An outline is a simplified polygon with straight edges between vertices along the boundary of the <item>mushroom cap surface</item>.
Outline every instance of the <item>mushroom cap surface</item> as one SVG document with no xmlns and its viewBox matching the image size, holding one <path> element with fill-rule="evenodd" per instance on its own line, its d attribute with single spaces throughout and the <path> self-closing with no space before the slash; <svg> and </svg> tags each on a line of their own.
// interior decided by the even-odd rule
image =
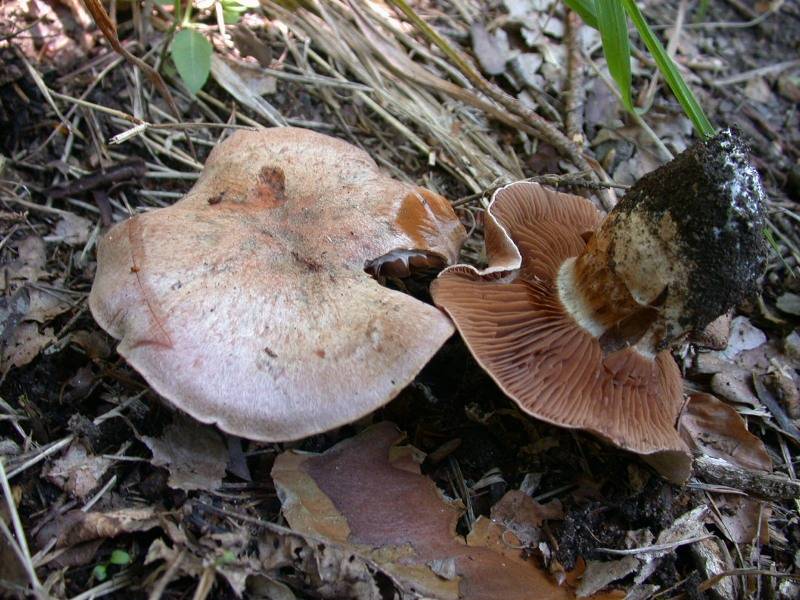
<svg viewBox="0 0 800 600">
<path fill-rule="evenodd" d="M 550 191 L 534 183 L 518 182 L 499 189 L 494 195 L 486 215 L 486 252 L 490 267 L 482 271 L 464 264 L 446 268 L 432 284 L 433 301 L 450 315 L 476 360 L 523 411 L 547 422 L 564 427 L 584 429 L 620 447 L 641 454 L 667 478 L 679 482 L 688 478 L 690 463 L 689 451 L 676 431 L 676 422 L 683 403 L 682 379 L 676 363 L 666 350 L 650 357 L 631 347 L 609 352 L 603 350 L 598 337 L 579 324 L 560 300 L 558 277 L 562 263 L 584 251 L 586 234 L 596 230 L 603 216 L 583 197 Z"/>
<path fill-rule="evenodd" d="M 454 263 L 466 233 L 446 200 L 430 191 L 385 177 L 366 152 L 335 138 L 302 129 L 278 128 L 256 131 L 239 131 L 214 148 L 196 185 L 175 205 L 135 216 L 113 227 L 99 244 L 97 273 L 88 303 L 97 322 L 120 342 L 118 350 L 158 393 L 200 421 L 214 423 L 229 433 L 265 441 L 286 441 L 318 433 L 355 420 L 388 402 L 409 382 L 453 332 L 452 324 L 440 310 L 405 294 L 383 287 L 363 269 L 381 256 L 425 258 L 441 265 Z"/>
</svg>

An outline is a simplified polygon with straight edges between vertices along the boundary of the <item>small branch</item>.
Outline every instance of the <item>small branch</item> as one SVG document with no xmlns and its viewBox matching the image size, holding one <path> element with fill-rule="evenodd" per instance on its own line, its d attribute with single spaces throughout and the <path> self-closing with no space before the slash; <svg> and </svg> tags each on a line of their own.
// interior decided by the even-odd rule
<svg viewBox="0 0 800 600">
<path fill-rule="evenodd" d="M 624 556 L 651 553 L 668 551 L 681 546 L 698 542 L 713 537 L 713 533 L 700 536 L 663 544 L 627 549 L 597 548 L 594 550 L 613 555 Z"/>
<path fill-rule="evenodd" d="M 709 482 L 734 488 L 762 498 L 773 500 L 788 500 L 800 497 L 800 481 L 790 479 L 769 473 L 750 471 L 733 465 L 722 459 L 705 456 L 698 456 L 694 462 L 694 471 L 696 475 Z"/>
<path fill-rule="evenodd" d="M 583 70 L 584 66 L 581 55 L 581 41 L 580 30 L 582 21 L 575 11 L 569 10 L 567 15 L 566 30 L 568 51 L 567 60 L 567 76 L 564 111 L 567 136 L 573 141 L 581 145 L 585 142 L 583 130 L 584 126 L 584 110 L 585 99 Z"/>
</svg>

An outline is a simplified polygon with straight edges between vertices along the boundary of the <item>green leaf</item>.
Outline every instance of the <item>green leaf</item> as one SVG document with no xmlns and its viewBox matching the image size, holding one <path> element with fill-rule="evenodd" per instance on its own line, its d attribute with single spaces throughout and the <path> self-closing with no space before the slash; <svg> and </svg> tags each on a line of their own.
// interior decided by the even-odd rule
<svg viewBox="0 0 800 600">
<path fill-rule="evenodd" d="M 179 74 L 186 85 L 193 94 L 197 93 L 204 85 L 210 73 L 212 48 L 211 44 L 203 35 L 191 29 L 182 29 L 174 38 L 170 48 L 171 56 Z"/>
<path fill-rule="evenodd" d="M 632 78 L 630 63 L 630 49 L 626 15 L 619 0 L 595 0 L 596 14 L 604 52 L 610 73 L 617 85 L 622 95 L 623 103 L 626 109 L 633 113 L 634 109 L 631 91 Z"/>
<path fill-rule="evenodd" d="M 115 549 L 112 553 L 109 560 L 110 564 L 119 565 L 126 565 L 130 563 L 131 559 L 129 553 L 125 551 L 120 549 Z"/>
<path fill-rule="evenodd" d="M 99 582 L 105 581 L 108 577 L 107 568 L 105 564 L 99 564 L 94 567 L 92 573 L 92 577 Z"/>
<path fill-rule="evenodd" d="M 586 25 L 598 30 L 598 24 L 593 0 L 564 0 L 567 6 L 578 14 Z"/>
<path fill-rule="evenodd" d="M 701 106 L 681 75 L 674 62 L 649 26 L 634 0 L 619 0 L 630 17 L 671 90 L 692 122 L 697 133 L 704 139 L 712 137 L 715 133 L 715 129 L 704 113 Z"/>
</svg>

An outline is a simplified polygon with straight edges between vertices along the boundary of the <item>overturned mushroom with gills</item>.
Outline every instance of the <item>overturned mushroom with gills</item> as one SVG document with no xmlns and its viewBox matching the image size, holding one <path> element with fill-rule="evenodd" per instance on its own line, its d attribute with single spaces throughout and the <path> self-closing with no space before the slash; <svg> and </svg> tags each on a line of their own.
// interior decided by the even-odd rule
<svg viewBox="0 0 800 600">
<path fill-rule="evenodd" d="M 97 322 L 120 342 L 118 350 L 158 393 L 200 421 L 216 424 L 228 433 L 265 441 L 285 441 L 316 434 L 353 421 L 385 404 L 406 386 L 455 330 L 442 311 L 409 295 L 381 286 L 371 274 L 405 275 L 415 267 L 440 268 L 455 261 L 466 233 L 447 200 L 428 190 L 396 181 L 384 175 L 366 152 L 340 140 L 301 128 L 238 131 L 211 152 L 200 179 L 184 198 L 167 208 L 140 214 L 115 226 L 101 241 L 98 252 L 98 270 L 88 303 Z"/>
<path fill-rule="evenodd" d="M 433 301 L 450 315 L 477 361 L 522 410 L 538 418 L 560 426 L 587 430 L 611 443 L 641 455 L 665 477 L 677 483 L 688 478 L 691 462 L 688 449 L 675 429 L 683 401 L 682 376 L 669 350 L 756 291 L 765 260 L 763 192 L 758 174 L 748 160 L 747 149 L 736 133 L 727 129 L 709 140 L 697 143 L 670 162 L 640 179 L 605 219 L 588 200 L 522 181 L 497 190 L 487 211 L 485 238 L 489 267 L 482 270 L 463 264 L 444 269 L 432 286 Z"/>
</svg>

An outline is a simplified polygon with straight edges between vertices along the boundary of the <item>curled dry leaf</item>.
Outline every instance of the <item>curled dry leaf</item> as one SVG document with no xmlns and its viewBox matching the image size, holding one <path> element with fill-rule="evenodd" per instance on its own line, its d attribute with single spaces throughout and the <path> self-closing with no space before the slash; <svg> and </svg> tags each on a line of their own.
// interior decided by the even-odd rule
<svg viewBox="0 0 800 600">
<path fill-rule="evenodd" d="M 355 555 L 376 562 L 399 582 L 405 591 L 439 599 L 518 598 L 574 598 L 570 589 L 558 586 L 532 560 L 523 558 L 513 535 L 487 519 L 480 518 L 465 542 L 455 531 L 461 511 L 455 504 L 444 499 L 433 481 L 421 475 L 412 451 L 394 447 L 403 437 L 391 423 L 381 423 L 319 455 L 286 452 L 277 457 L 272 474 L 282 501 L 284 515 L 292 528 L 300 533 L 350 548 Z"/>
<path fill-rule="evenodd" d="M 302 129 L 278 128 L 259 131 L 239 131 L 214 149 L 197 184 L 183 199 L 171 207 L 136 216 L 113 228 L 98 246 L 98 271 L 89 300 L 92 313 L 103 328 L 121 341 L 118 350 L 159 393 L 196 418 L 239 436 L 271 441 L 297 439 L 353 421 L 391 400 L 422 368 L 454 330 L 441 311 L 398 291 L 386 289 L 365 271 L 403 273 L 410 267 L 440 267 L 453 261 L 466 234 L 448 202 L 433 192 L 387 178 L 365 152 L 336 139 Z"/>
<path fill-rule="evenodd" d="M 726 404 L 709 394 L 698 393 L 690 396 L 679 421 L 679 430 L 684 439 L 694 450 L 715 458 L 721 458 L 732 464 L 749 470 L 772 471 L 772 462 L 764 444 L 759 438 L 748 431 L 744 421 L 734 408 Z"/>
<path fill-rule="evenodd" d="M 159 438 L 142 436 L 141 440 L 146 444 L 153 454 L 151 461 L 153 465 L 167 468 L 169 475 L 168 484 L 172 489 L 213 491 L 220 487 L 228 459 L 228 450 L 218 432 L 211 427 L 205 426 L 184 416 L 176 415 L 174 421 L 167 427 Z"/>
</svg>

